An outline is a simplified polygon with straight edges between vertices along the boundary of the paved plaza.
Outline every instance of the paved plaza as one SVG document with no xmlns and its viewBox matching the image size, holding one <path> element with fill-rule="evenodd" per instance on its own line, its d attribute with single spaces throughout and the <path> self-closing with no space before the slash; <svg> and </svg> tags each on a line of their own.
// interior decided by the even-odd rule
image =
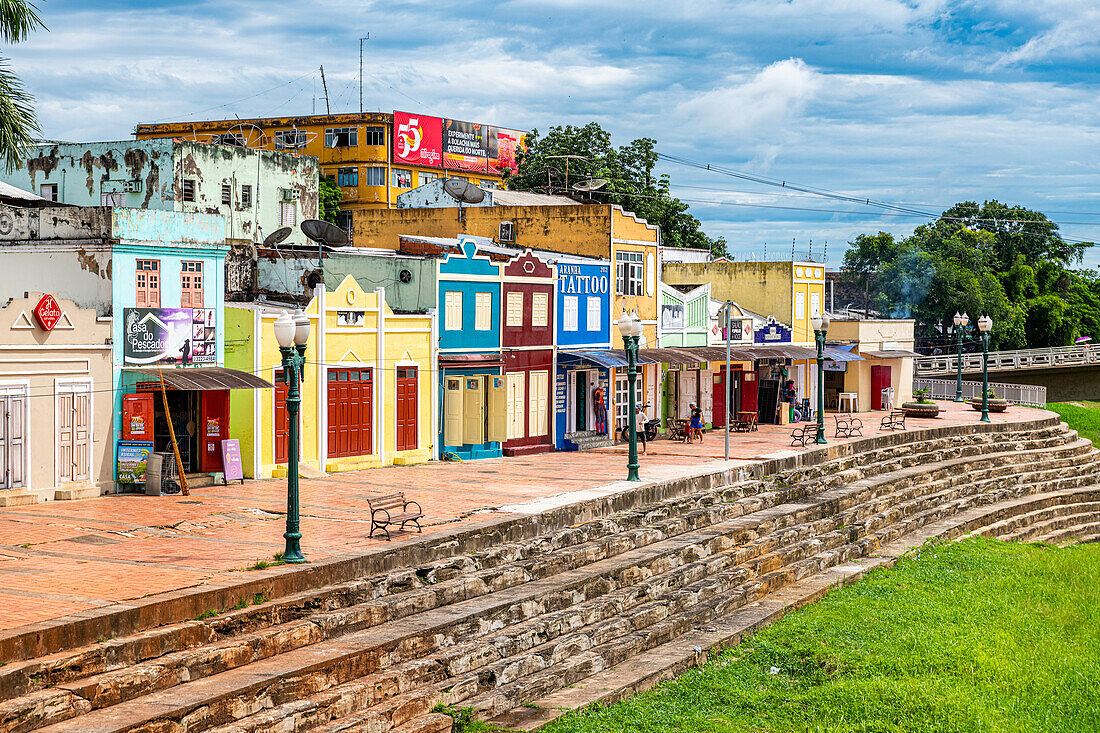
<svg viewBox="0 0 1100 733">
<path fill-rule="evenodd" d="M 270 560 L 283 548 L 285 479 L 193 489 L 190 496 L 115 495 L 86 500 L 0 509 L 0 631 L 137 599 L 245 577 L 251 565 Z M 565 504 L 589 489 L 625 487 L 626 447 L 617 447 L 581 453 L 555 453 L 461 463 L 432 463 L 414 467 L 390 467 L 301 480 L 303 549 L 311 560 L 375 551 L 386 544 L 385 539 L 370 539 L 366 499 L 403 490 L 424 507 L 424 536 L 444 534 L 466 525 L 538 511 L 548 500 Z M 758 432 L 730 434 L 731 464 L 724 463 L 722 432 L 709 432 L 701 445 L 661 440 L 649 444 L 649 455 L 641 457 L 642 481 L 663 480 L 811 449 L 790 448 L 790 426 L 761 426 Z M 945 410 L 936 420 L 909 420 L 909 429 L 977 422 L 978 414 L 965 405 L 940 403 Z M 995 422 L 1016 421 L 1049 413 L 1015 406 L 1007 414 L 991 416 Z M 877 435 L 881 413 L 861 413 L 865 437 Z M 829 436 L 829 443 L 845 442 Z"/>
</svg>

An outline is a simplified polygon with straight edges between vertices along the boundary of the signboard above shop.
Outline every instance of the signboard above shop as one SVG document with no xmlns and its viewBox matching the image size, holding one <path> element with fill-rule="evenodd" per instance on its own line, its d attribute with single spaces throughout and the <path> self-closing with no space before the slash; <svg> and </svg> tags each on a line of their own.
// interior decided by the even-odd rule
<svg viewBox="0 0 1100 733">
<path fill-rule="evenodd" d="M 792 340 L 792 334 L 791 329 L 780 323 L 773 322 L 765 325 L 755 330 L 754 337 L 754 342 L 759 344 L 782 343 L 790 343 Z"/>
<path fill-rule="evenodd" d="M 124 312 L 123 355 L 124 363 L 133 365 L 176 364 L 213 364 L 217 362 L 216 339 L 216 311 L 212 309 L 167 309 L 125 308 Z"/>
<path fill-rule="evenodd" d="M 398 111 L 394 111 L 393 157 L 395 163 L 444 168 L 454 170 L 499 174 L 506 169 L 516 173 L 516 152 L 522 141 L 524 132 L 478 123 L 474 123 Z"/>
</svg>

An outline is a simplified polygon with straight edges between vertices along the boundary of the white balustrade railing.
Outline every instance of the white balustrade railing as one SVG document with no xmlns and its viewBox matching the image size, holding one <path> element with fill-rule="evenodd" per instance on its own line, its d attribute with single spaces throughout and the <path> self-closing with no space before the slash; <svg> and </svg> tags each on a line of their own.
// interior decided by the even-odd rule
<svg viewBox="0 0 1100 733">
<path fill-rule="evenodd" d="M 989 370 L 1002 371 L 1014 369 L 1037 369 L 1082 366 L 1100 363 L 1100 350 L 1081 345 L 1075 346 L 993 352 L 989 352 Z M 916 373 L 924 375 L 957 373 L 958 354 L 943 354 L 945 355 L 920 357 L 914 360 Z M 982 372 L 982 353 L 969 353 L 962 356 L 963 371 L 969 373 Z"/>
<path fill-rule="evenodd" d="M 1047 390 L 1044 386 L 998 383 L 990 383 L 989 387 L 993 389 L 997 398 L 1005 399 L 1014 404 L 1041 407 L 1045 407 Z M 917 377 L 914 381 L 914 389 L 931 389 L 930 398 L 940 400 L 954 400 L 958 381 L 945 379 L 932 379 Z M 965 400 L 982 397 L 982 382 L 962 381 L 962 395 Z"/>
</svg>

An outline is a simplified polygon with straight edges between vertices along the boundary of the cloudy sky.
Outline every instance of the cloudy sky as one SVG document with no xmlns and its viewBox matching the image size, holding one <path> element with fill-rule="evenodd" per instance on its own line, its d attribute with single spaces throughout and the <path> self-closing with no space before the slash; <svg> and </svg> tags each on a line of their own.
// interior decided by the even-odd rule
<svg viewBox="0 0 1100 733">
<path fill-rule="evenodd" d="M 1042 210 L 1059 223 L 1066 238 L 1100 241 L 1100 8 L 1094 0 L 912 0 L 788 0 L 621 2 L 594 0 L 519 0 L 508 2 L 313 0 L 293 3 L 222 0 L 45 0 L 40 7 L 49 31 L 4 52 L 37 96 L 46 137 L 69 140 L 126 139 L 137 122 L 310 113 L 320 92 L 319 65 L 324 65 L 334 112 L 358 110 L 359 37 L 368 34 L 363 91 L 366 110 L 407 109 L 525 129 L 600 121 L 621 145 L 638 136 L 656 137 L 661 153 L 762 177 L 936 213 L 960 200 L 993 198 Z M 725 236 L 735 257 L 789 254 L 792 246 L 820 254 L 827 240 L 829 263 L 837 266 L 845 243 L 861 232 L 911 230 L 922 218 L 887 215 L 883 208 L 811 196 L 667 162 L 661 166 L 711 234 Z M 1085 264 L 1100 266 L 1098 251 Z"/>
</svg>

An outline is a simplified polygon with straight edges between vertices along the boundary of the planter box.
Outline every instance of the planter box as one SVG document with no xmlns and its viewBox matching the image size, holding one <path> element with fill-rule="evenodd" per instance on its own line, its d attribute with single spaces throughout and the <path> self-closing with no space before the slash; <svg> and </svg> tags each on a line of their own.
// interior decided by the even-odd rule
<svg viewBox="0 0 1100 733">
<path fill-rule="evenodd" d="M 987 400 L 987 408 L 989 412 L 997 413 L 1001 413 L 1007 410 L 1011 403 L 1004 399 L 992 398 Z M 982 402 L 981 398 L 973 398 L 968 401 L 973 410 L 981 411 L 982 407 Z"/>
<path fill-rule="evenodd" d="M 920 418 L 934 418 L 938 416 L 940 409 L 938 405 L 934 403 L 929 403 L 925 404 L 913 402 L 910 402 L 901 404 L 901 409 L 907 417 Z"/>
</svg>

